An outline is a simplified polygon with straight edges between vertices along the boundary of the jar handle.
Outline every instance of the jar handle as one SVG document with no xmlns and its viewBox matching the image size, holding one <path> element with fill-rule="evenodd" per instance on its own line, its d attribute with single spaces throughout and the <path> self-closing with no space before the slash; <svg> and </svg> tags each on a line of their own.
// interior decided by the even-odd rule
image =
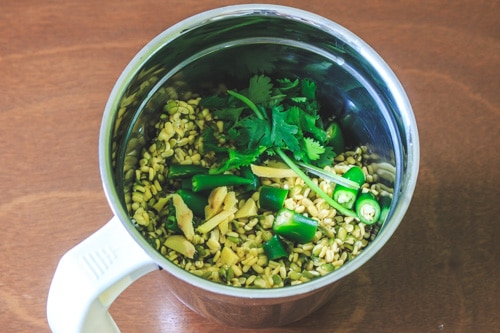
<svg viewBox="0 0 500 333">
<path fill-rule="evenodd" d="M 110 315 L 108 310 L 113 301 L 132 283 L 147 273 L 160 268 L 131 236 L 115 215 L 107 224 L 63 255 L 58 264 L 49 290 L 47 302 L 47 317 L 50 328 L 55 333 L 121 332 Z"/>
</svg>

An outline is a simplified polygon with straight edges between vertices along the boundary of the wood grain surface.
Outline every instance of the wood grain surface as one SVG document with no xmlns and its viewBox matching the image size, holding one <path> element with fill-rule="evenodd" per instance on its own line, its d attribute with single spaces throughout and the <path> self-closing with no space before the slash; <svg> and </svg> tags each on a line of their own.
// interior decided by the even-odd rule
<svg viewBox="0 0 500 333">
<path fill-rule="evenodd" d="M 406 89 L 413 106 L 419 129 L 421 144 L 421 167 L 415 195 L 405 219 L 388 244 L 366 265 L 342 281 L 343 287 L 327 305 L 308 318 L 288 326 L 263 332 L 500 332 L 499 307 L 500 180 L 500 8 L 499 1 L 481 0 L 441 1 L 435 0 L 375 1 L 290 0 L 273 2 L 315 12 L 341 24 L 368 42 L 391 66 Z M 119 1 L 3 0 L 0 6 L 0 232 L 0 332 L 49 332 L 45 311 L 48 288 L 58 261 L 64 253 L 108 221 L 112 215 L 102 189 L 98 166 L 98 135 L 103 109 L 115 81 L 136 52 L 158 33 L 185 18 L 204 10 L 245 1 L 141 0 Z M 142 278 L 121 294 L 111 308 L 111 313 L 123 332 L 251 332 L 210 322 L 189 310 L 172 295 L 157 271 Z"/>
</svg>

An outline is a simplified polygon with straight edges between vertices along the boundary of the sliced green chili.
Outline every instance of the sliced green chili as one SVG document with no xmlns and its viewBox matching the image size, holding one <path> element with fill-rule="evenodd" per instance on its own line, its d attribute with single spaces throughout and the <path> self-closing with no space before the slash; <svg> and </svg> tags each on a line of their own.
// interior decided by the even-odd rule
<svg viewBox="0 0 500 333">
<path fill-rule="evenodd" d="M 259 195 L 259 204 L 261 209 L 267 210 L 276 211 L 280 210 L 283 206 L 286 199 L 289 191 L 286 189 L 265 185 L 260 188 Z"/>
<path fill-rule="evenodd" d="M 334 122 L 327 127 L 326 133 L 327 131 L 328 145 L 332 147 L 335 153 L 340 154 L 344 152 L 345 150 L 345 143 L 342 131 L 338 123 Z"/>
<path fill-rule="evenodd" d="M 175 233 L 179 233 L 182 231 L 181 230 L 178 225 L 176 215 L 175 208 L 172 200 L 169 200 L 167 204 L 168 213 L 165 217 L 164 221 L 164 225 L 166 229 Z"/>
<path fill-rule="evenodd" d="M 356 201 L 355 207 L 357 215 L 361 222 L 368 224 L 374 224 L 379 220 L 381 212 L 381 207 L 376 199 L 371 193 L 367 192 L 360 195 Z"/>
<path fill-rule="evenodd" d="M 168 215 L 165 220 L 164 224 L 166 229 L 173 232 L 177 233 L 181 232 L 181 230 L 178 226 L 175 216 Z"/>
<path fill-rule="evenodd" d="M 282 241 L 279 236 L 275 234 L 275 235 L 265 243 L 263 244 L 263 248 L 266 255 L 269 260 L 273 260 L 284 257 L 288 256 L 288 254 Z"/>
<path fill-rule="evenodd" d="M 273 231 L 277 234 L 287 239 L 301 243 L 307 243 L 313 239 L 318 227 L 318 221 L 299 213 L 293 211 L 286 208 L 281 208 L 278 212 L 274 220 L 273 227 Z"/>
<path fill-rule="evenodd" d="M 199 217 L 205 217 L 205 207 L 208 203 L 208 199 L 207 197 L 189 190 L 183 189 L 178 189 L 175 193 L 179 194 L 187 206 L 192 210 L 193 214 Z"/>
<path fill-rule="evenodd" d="M 208 173 L 208 169 L 202 166 L 198 165 L 189 165 L 173 164 L 169 166 L 168 177 L 171 178 L 176 178 L 189 177 L 200 174 L 206 174 Z"/>
<path fill-rule="evenodd" d="M 199 174 L 192 177 L 192 191 L 196 192 L 213 189 L 222 186 L 228 186 L 249 185 L 253 182 L 251 179 L 229 174 L 221 174 L 213 175 L 203 174 Z"/>
<path fill-rule="evenodd" d="M 334 208 L 340 213 L 346 216 L 356 217 L 356 213 L 350 209 L 347 208 L 341 205 L 337 202 L 325 192 L 310 178 L 301 170 L 285 152 L 279 148 L 275 148 L 274 150 L 293 171 L 303 180 L 305 184 L 311 188 L 318 196 L 325 200 L 328 204 Z"/>
<path fill-rule="evenodd" d="M 390 208 L 392 200 L 390 196 L 384 195 L 379 198 L 379 202 L 380 208 L 381 209 L 379 221 L 380 223 L 384 223 L 387 218 L 390 211 Z"/>
<path fill-rule="evenodd" d="M 355 202 L 358 195 L 359 190 L 350 188 L 337 184 L 334 189 L 333 194 L 333 199 L 340 204 L 345 207 L 351 209 Z M 365 181 L 365 177 L 363 172 L 361 168 L 357 166 L 354 166 L 344 173 L 343 177 L 350 180 L 355 182 L 361 186 Z"/>
</svg>

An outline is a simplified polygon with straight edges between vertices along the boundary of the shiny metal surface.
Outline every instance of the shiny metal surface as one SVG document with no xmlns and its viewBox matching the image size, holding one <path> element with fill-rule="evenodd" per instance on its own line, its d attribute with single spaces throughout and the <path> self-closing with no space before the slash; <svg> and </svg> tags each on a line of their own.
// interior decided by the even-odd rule
<svg viewBox="0 0 500 333">
<path fill-rule="evenodd" d="M 402 220 L 411 199 L 417 178 L 419 163 L 419 144 L 416 123 L 407 97 L 397 78 L 385 63 L 366 43 L 339 25 L 314 14 L 291 8 L 278 6 L 241 5 L 223 8 L 200 14 L 179 23 L 159 35 L 141 50 L 124 71 L 113 89 L 103 116 L 100 140 L 100 168 L 106 194 L 113 210 L 136 240 L 164 269 L 175 294 L 191 308 L 204 315 L 232 325 L 254 327 L 265 327 L 284 324 L 300 319 L 328 300 L 334 289 L 335 282 L 361 266 L 378 252 L 391 236 Z M 189 91 L 204 93 L 221 82 L 237 87 L 244 86 L 250 74 L 263 73 L 278 77 L 297 75 L 319 82 L 321 104 L 329 106 L 323 115 L 325 119 L 337 118 L 347 134 L 347 144 L 366 144 L 374 154 L 373 163 L 391 165 L 397 172 L 387 179 L 387 185 L 394 188 L 395 197 L 389 218 L 372 244 L 358 257 L 335 272 L 317 280 L 296 286 L 270 290 L 249 290 L 219 285 L 194 276 L 173 265 L 151 248 L 135 229 L 130 220 L 127 209 L 128 193 L 132 178 L 131 170 L 137 163 L 140 150 L 149 138 L 151 125 L 156 122 L 157 112 L 168 98 L 181 97 Z M 297 300 L 309 302 L 309 309 L 300 308 L 302 316 L 297 316 Z"/>
</svg>

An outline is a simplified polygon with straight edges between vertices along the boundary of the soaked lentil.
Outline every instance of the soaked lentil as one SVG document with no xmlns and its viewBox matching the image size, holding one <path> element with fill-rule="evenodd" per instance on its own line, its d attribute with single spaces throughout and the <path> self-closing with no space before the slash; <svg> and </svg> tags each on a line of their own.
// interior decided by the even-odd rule
<svg viewBox="0 0 500 333">
<path fill-rule="evenodd" d="M 170 164 L 199 165 L 210 168 L 217 162 L 213 153 L 203 151 L 203 141 L 200 133 L 208 126 L 214 125 L 222 133 L 225 125 L 213 117 L 209 110 L 200 106 L 200 98 L 185 100 L 168 100 L 155 127 L 156 136 L 142 151 L 140 159 L 134 174 L 135 178 L 128 206 L 133 222 L 150 244 L 167 259 L 186 270 L 205 279 L 233 286 L 251 288 L 273 288 L 304 283 L 332 272 L 357 256 L 375 237 L 379 227 L 366 225 L 351 217 L 343 217 L 305 185 L 302 179 L 294 177 L 282 178 L 261 178 L 261 184 L 280 187 L 290 190 L 284 206 L 318 220 L 319 227 L 312 241 L 305 244 L 286 243 L 289 249 L 289 256 L 278 260 L 268 260 L 261 245 L 272 237 L 273 212 L 259 210 L 259 215 L 240 218 L 234 218 L 235 213 L 230 213 L 227 220 L 206 233 L 196 232 L 189 241 L 195 248 L 195 254 L 192 259 L 166 246 L 165 241 L 173 234 L 164 227 L 165 207 L 170 193 L 174 192 L 178 184 L 167 178 L 168 169 Z M 353 165 L 361 166 L 367 179 L 361 191 L 370 191 L 375 195 L 390 195 L 391 189 L 374 182 L 377 178 L 376 168 L 366 163 L 366 157 L 370 155 L 366 147 L 358 147 L 335 157 L 335 164 L 324 169 L 341 175 Z M 228 188 L 234 195 L 233 204 L 238 212 L 248 199 L 258 202 L 258 192 L 244 193 L 238 188 Z M 334 185 L 323 179 L 312 177 L 322 190 L 331 195 Z M 195 230 L 205 220 L 194 218 Z M 225 145 L 222 135 L 218 143 Z"/>
</svg>

